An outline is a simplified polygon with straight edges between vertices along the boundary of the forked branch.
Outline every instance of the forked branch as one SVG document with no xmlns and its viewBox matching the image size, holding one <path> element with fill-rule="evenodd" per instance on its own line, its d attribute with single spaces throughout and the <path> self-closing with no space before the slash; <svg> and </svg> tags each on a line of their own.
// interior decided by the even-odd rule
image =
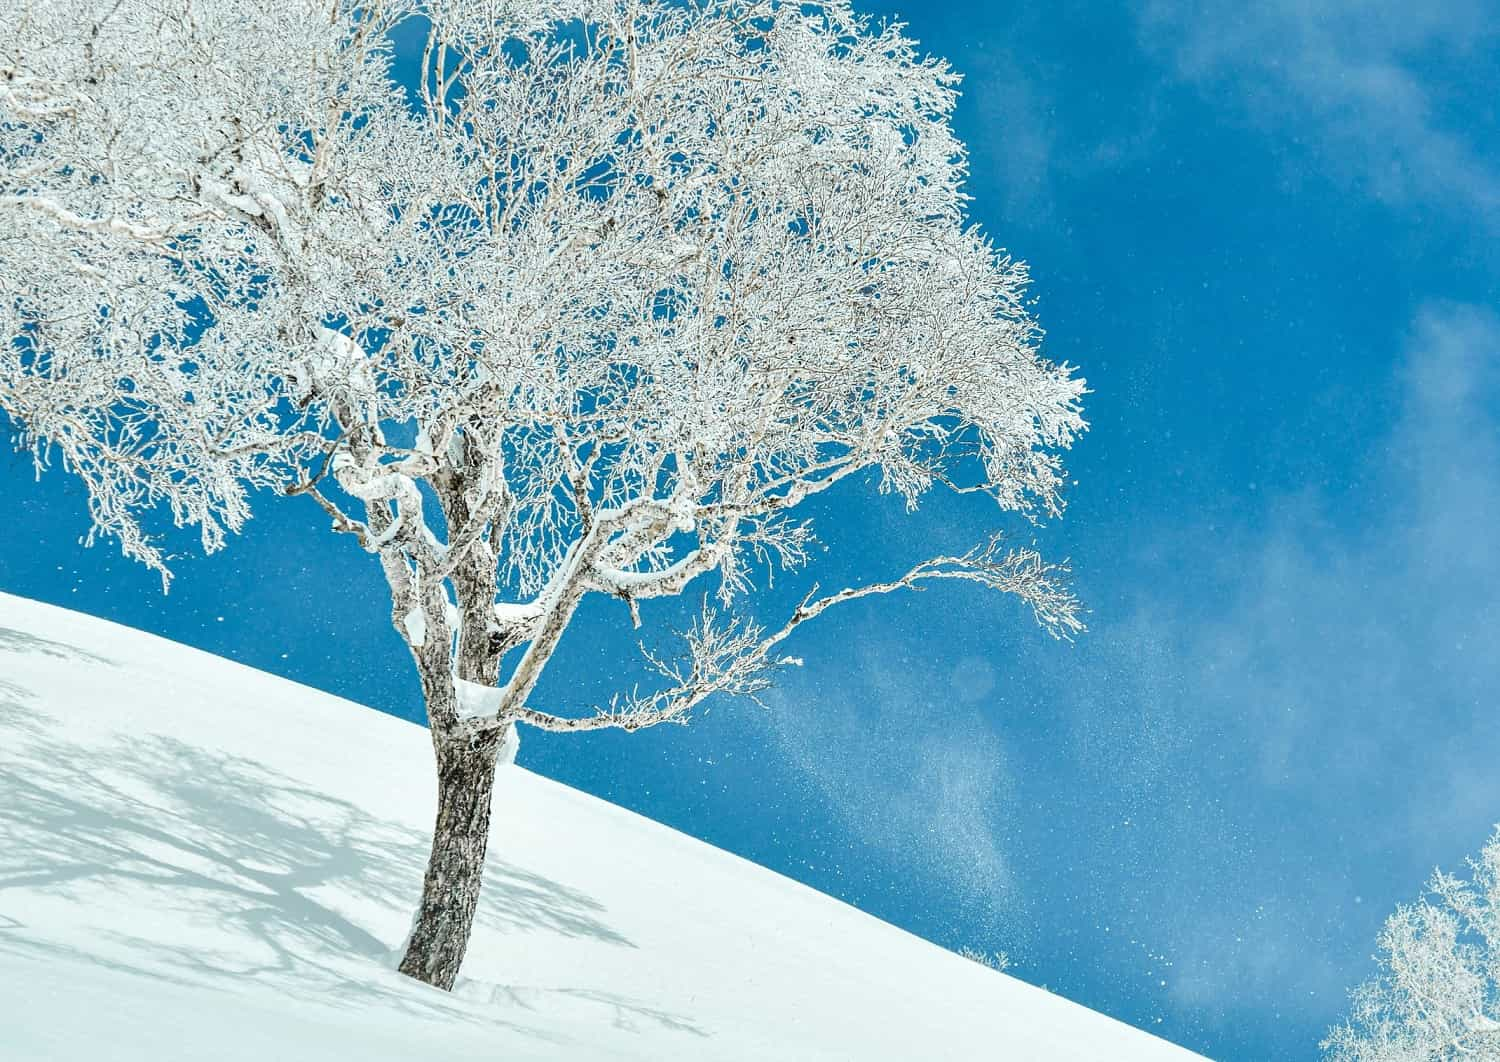
<svg viewBox="0 0 1500 1062">
<path fill-rule="evenodd" d="M 734 619 L 721 623 L 706 601 L 700 618 L 683 635 L 689 649 L 682 660 L 671 662 L 643 649 L 651 668 L 671 682 L 664 689 L 644 695 L 636 691 L 595 708 L 591 716 L 571 717 L 526 707 L 489 719 L 471 721 L 471 726 L 480 731 L 520 721 L 550 732 L 578 732 L 608 729 L 634 731 L 665 723 L 686 723 L 689 711 L 714 694 L 743 696 L 760 703 L 759 694 L 771 687 L 771 674 L 784 667 L 801 665 L 798 658 L 774 655 L 774 650 L 798 627 L 836 605 L 864 597 L 905 589 L 920 591 L 928 581 L 950 579 L 965 580 L 1021 597 L 1032 609 L 1039 623 L 1054 637 L 1068 640 L 1085 629 L 1078 600 L 1060 579 L 1068 573 L 1066 565 L 1047 564 L 1034 549 L 1004 550 L 999 535 L 964 555 L 936 557 L 918 564 L 899 579 L 850 588 L 818 598 L 816 587 L 802 600 L 783 627 L 768 635 L 758 624 Z"/>
</svg>

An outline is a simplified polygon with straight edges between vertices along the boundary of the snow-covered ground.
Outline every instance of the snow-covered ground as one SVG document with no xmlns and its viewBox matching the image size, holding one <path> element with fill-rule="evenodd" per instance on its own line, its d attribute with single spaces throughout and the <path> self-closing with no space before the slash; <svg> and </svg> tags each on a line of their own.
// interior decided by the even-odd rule
<svg viewBox="0 0 1500 1062">
<path fill-rule="evenodd" d="M 0 594 L 0 1059 L 106 1062 L 193 1060 L 627 1059 L 864 1060 L 986 1059 L 1130 1062 L 1199 1056 L 943 950 L 787 879 L 626 811 L 513 766 L 502 770 L 483 904 L 459 991 L 451 996 L 401 978 L 392 968 L 421 880 L 433 797 L 427 733 L 414 725 L 263 673 L 90 617 Z"/>
</svg>

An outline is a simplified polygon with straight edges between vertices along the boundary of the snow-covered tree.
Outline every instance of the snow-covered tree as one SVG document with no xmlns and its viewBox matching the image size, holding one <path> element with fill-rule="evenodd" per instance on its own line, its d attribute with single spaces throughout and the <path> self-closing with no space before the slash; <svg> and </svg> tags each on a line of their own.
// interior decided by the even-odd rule
<svg viewBox="0 0 1500 1062">
<path fill-rule="evenodd" d="M 1081 430 L 1082 380 L 1038 355 L 1038 332 L 1023 301 L 1027 273 L 965 221 L 965 152 L 949 127 L 958 79 L 891 26 L 874 26 L 833 0 L 0 0 L 0 401 L 42 466 L 59 461 L 87 484 L 93 529 L 168 577 L 166 555 L 142 519 L 162 507 L 213 551 L 246 520 L 256 490 L 310 499 L 379 563 L 390 589 L 393 623 L 417 665 L 437 760 L 438 810 L 431 864 L 401 970 L 446 988 L 458 972 L 478 897 L 496 761 L 518 723 L 564 732 L 676 722 L 707 696 L 760 691 L 794 628 L 839 602 L 941 579 L 964 579 L 1020 595 L 1055 634 L 1078 630 L 1075 602 L 1036 553 L 984 542 L 965 555 L 936 557 L 889 581 L 808 598 L 778 625 L 763 628 L 735 609 L 758 567 L 804 563 L 811 534 L 797 504 L 865 471 L 912 506 L 932 486 L 990 496 L 999 508 L 1039 517 L 1060 512 L 1060 453 Z M 687 634 L 683 659 L 654 659 L 662 684 L 581 712 L 535 701 L 536 684 L 583 599 L 608 594 L 639 624 L 639 602 L 686 591 L 702 580 L 717 598 Z M 397 45 L 421 53 L 415 76 L 398 81 Z"/>
<path fill-rule="evenodd" d="M 1427 892 L 1416 904 L 1401 906 L 1387 920 L 1378 939 L 1379 975 L 1351 992 L 1352 1009 L 1346 1023 L 1331 1030 L 1323 1045 L 1328 1062 L 1446 1062 L 1463 1059 L 1500 1059 L 1500 830 L 1499 826 L 1476 859 L 1469 860 L 1470 880 L 1437 871 L 1428 883 Z"/>
</svg>

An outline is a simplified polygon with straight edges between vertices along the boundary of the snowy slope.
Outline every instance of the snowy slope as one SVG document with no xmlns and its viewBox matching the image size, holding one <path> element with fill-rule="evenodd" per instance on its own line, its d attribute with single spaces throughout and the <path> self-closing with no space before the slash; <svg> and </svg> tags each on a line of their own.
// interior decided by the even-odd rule
<svg viewBox="0 0 1500 1062">
<path fill-rule="evenodd" d="M 947 952 L 780 876 L 628 812 L 515 767 L 502 770 L 484 901 L 460 991 L 451 997 L 399 977 L 391 953 L 403 937 L 421 878 L 432 798 L 427 734 L 409 723 L 170 642 L 74 613 L 0 594 L 0 1057 L 9 1060 L 175 1060 L 640 1059 L 808 1060 L 831 1059 L 1187 1060 L 1196 1055 Z"/>
</svg>

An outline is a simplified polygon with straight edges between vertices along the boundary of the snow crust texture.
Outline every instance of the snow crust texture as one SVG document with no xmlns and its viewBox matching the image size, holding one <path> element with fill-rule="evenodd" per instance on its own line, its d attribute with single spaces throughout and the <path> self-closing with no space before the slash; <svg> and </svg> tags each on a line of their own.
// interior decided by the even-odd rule
<svg viewBox="0 0 1500 1062">
<path fill-rule="evenodd" d="M 260 672 L 92 618 L 0 594 L 0 1000 L 0 1059 L 122 1062 L 451 1058 L 526 1060 L 850 1060 L 983 1059 L 1166 1062 L 1199 1056 L 943 950 L 746 861 L 515 766 L 501 769 L 485 891 L 463 980 L 451 996 L 400 977 L 393 967 L 419 893 L 434 797 L 428 736 L 416 726 Z"/>
</svg>

